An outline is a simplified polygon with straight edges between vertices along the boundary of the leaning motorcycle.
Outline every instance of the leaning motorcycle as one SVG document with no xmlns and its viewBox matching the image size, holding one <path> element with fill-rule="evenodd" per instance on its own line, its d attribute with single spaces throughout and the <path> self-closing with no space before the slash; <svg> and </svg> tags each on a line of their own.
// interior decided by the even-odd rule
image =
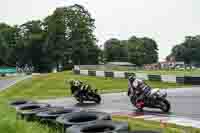
<svg viewBox="0 0 200 133">
<path fill-rule="evenodd" d="M 72 92 L 72 94 L 79 103 L 83 103 L 85 101 L 92 101 L 98 104 L 100 104 L 101 100 L 101 96 L 98 94 L 98 90 L 97 89 L 93 89 L 89 87 L 88 89 L 80 89 L 85 86 L 87 86 L 82 82 L 75 82 L 74 84 L 70 84 L 71 94 Z"/>
<path fill-rule="evenodd" d="M 170 111 L 171 106 L 169 102 L 166 98 L 167 97 L 167 93 L 166 92 L 162 92 L 158 89 L 153 89 L 149 95 L 150 96 L 145 96 L 143 102 L 145 103 L 139 108 L 137 109 L 141 110 L 145 107 L 150 108 L 154 108 L 159 109 L 166 113 Z M 136 97 L 137 98 L 139 94 L 136 92 L 131 92 L 135 94 L 131 94 L 130 96 L 130 100 L 133 105 L 137 108 L 136 103 L 137 105 L 136 101 Z"/>
</svg>

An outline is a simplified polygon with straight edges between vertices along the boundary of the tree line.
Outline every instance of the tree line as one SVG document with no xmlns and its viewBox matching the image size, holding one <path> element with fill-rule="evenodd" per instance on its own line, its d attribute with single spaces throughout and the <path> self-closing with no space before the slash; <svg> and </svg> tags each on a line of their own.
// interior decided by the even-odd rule
<svg viewBox="0 0 200 133">
<path fill-rule="evenodd" d="M 155 41 L 152 39 L 147 37 L 139 38 L 135 36 L 131 36 L 128 40 L 119 40 L 115 38 L 110 39 L 105 42 L 104 47 L 104 53 L 106 61 L 121 61 L 130 62 L 138 66 L 142 66 L 144 64 L 149 64 L 156 63 L 158 60 L 158 47 L 156 41 Z"/>
<path fill-rule="evenodd" d="M 145 63 L 152 63 L 157 62 L 158 58 L 158 50 L 157 45 L 155 41 L 149 38 L 138 38 L 134 36 L 127 40 L 120 40 L 112 38 L 106 41 L 104 45 L 104 49 L 102 51 L 97 45 L 97 40 L 94 34 L 95 26 L 95 21 L 87 9 L 80 5 L 75 4 L 75 5 L 59 8 L 56 9 L 53 13 L 42 20 L 32 20 L 20 25 L 16 25 L 12 26 L 4 23 L 0 23 L 0 66 L 4 65 L 13 66 L 22 66 L 26 64 L 33 66 L 35 72 L 51 71 L 55 67 L 59 68 L 59 65 L 66 66 L 70 64 L 98 64 L 100 60 L 106 62 L 113 61 L 128 61 L 133 63 L 137 65 L 141 65 Z"/>
<path fill-rule="evenodd" d="M 35 71 L 39 72 L 46 71 L 51 71 L 52 68 L 56 66 L 58 68 L 60 64 L 64 66 L 68 64 L 97 64 L 100 51 L 96 44 L 97 40 L 93 32 L 95 28 L 94 24 L 95 20 L 91 16 L 91 15 L 83 6 L 75 4 L 71 6 L 66 7 L 58 8 L 54 11 L 52 15 L 48 16 L 42 20 L 37 20 L 29 21 L 21 25 L 17 25 L 11 26 L 7 24 L 3 23 L 0 24 L 0 65 L 16 66 L 16 64 L 20 66 L 27 64 L 32 65 Z"/>
<path fill-rule="evenodd" d="M 155 63 L 158 61 L 158 45 L 154 39 L 147 37 L 140 37 L 132 36 L 126 40 L 120 40 L 116 38 L 111 38 L 104 43 L 104 49 L 100 49 L 97 44 L 97 39 L 94 34 L 95 26 L 95 19 L 91 15 L 87 9 L 80 5 L 75 4 L 71 6 L 57 8 L 53 13 L 42 20 L 32 20 L 20 25 L 11 26 L 4 23 L 0 23 L 0 66 L 4 65 L 9 66 L 16 66 L 16 64 L 20 66 L 27 64 L 33 66 L 35 72 L 46 72 L 50 71 L 55 67 L 59 68 L 59 65 L 66 66 L 70 64 L 78 64 L 82 65 L 89 64 L 97 64 L 101 61 L 106 62 L 116 61 L 123 62 L 130 62 L 139 66 Z M 171 56 L 175 57 L 177 61 L 183 61 L 187 63 L 196 62 L 200 62 L 200 55 L 198 51 L 200 50 L 200 36 L 187 36 L 184 42 L 173 47 L 171 53 L 167 58 L 168 60 Z"/>
<path fill-rule="evenodd" d="M 172 57 L 176 57 L 174 58 L 178 61 L 182 61 L 186 63 L 187 64 L 199 64 L 200 62 L 200 35 L 195 35 L 197 36 L 186 36 L 184 41 L 181 43 L 176 45 L 172 48 L 171 53 L 168 57 L 167 55 L 167 60 L 169 60 L 171 56 Z"/>
</svg>

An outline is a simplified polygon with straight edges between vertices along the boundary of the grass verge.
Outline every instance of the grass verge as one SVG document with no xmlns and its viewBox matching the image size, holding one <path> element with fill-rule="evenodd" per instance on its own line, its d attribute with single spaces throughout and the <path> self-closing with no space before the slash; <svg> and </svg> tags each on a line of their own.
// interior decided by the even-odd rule
<svg viewBox="0 0 200 133">
<path fill-rule="evenodd" d="M 37 123 L 29 122 L 28 122 L 21 120 L 16 119 L 16 114 L 15 110 L 12 109 L 7 106 L 7 100 L 2 98 L 0 98 L 0 110 L 1 108 L 0 115 L 0 119 L 1 117 L 0 124 L 0 132 L 3 133 L 56 133 L 58 132 L 45 126 Z"/>
<path fill-rule="evenodd" d="M 165 124 L 165 127 L 163 127 L 162 128 L 161 123 L 152 121 L 145 121 L 142 119 L 138 119 L 130 118 L 123 116 L 113 116 L 113 120 L 116 121 L 125 121 L 129 123 L 129 127 L 131 131 L 140 130 L 148 131 L 149 130 L 157 131 L 163 133 L 200 133 L 200 129 L 192 128 L 193 127 L 188 127 L 178 126 L 174 124 Z"/>
<path fill-rule="evenodd" d="M 33 76 L 33 78 L 30 78 L 19 83 L 6 90 L 2 93 L 0 93 L 0 97 L 5 97 L 10 99 L 23 98 L 34 99 L 38 99 L 58 97 L 69 96 L 70 94 L 69 84 L 66 85 L 64 82 L 64 79 L 68 80 L 71 79 L 79 79 L 89 84 L 98 89 L 100 93 L 118 92 L 127 91 L 127 79 L 122 79 L 104 78 L 88 76 L 76 75 L 74 74 L 70 71 L 65 71 L 67 72 L 63 72 L 54 74 L 48 74 L 37 76 Z M 146 81 L 148 84 L 154 88 L 176 88 L 185 87 L 185 85 L 181 84 L 170 83 L 154 82 Z"/>
</svg>

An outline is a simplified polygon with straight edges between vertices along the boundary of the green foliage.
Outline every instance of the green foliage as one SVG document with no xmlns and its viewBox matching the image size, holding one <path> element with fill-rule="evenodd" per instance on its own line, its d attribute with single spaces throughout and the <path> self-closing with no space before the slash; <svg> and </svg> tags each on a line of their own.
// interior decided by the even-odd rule
<svg viewBox="0 0 200 133">
<path fill-rule="evenodd" d="M 0 115 L 1 120 L 0 123 L 0 129 L 1 133 L 57 133 L 57 131 L 56 131 L 38 123 L 31 122 L 27 122 L 22 120 L 16 119 L 16 114 L 15 110 L 14 110 L 9 107 L 8 106 L 7 99 L 5 98 L 0 98 L 0 106 L 1 110 Z"/>
<path fill-rule="evenodd" d="M 173 47 L 171 52 L 170 56 L 174 56 L 175 57 L 177 61 L 184 61 L 184 62 L 189 64 L 190 63 L 194 63 L 192 62 L 199 63 L 200 61 L 200 52 L 199 54 L 200 48 L 200 36 L 198 35 L 196 36 L 189 36 L 185 37 L 185 38 L 184 42 Z"/>
<path fill-rule="evenodd" d="M 106 61 L 128 61 L 127 58 L 128 54 L 127 56 L 127 51 L 126 44 L 117 39 L 113 38 L 112 38 L 108 40 L 107 40 L 104 45 L 105 49 L 105 55 Z"/>
<path fill-rule="evenodd" d="M 107 60 L 108 61 L 128 61 L 140 66 L 144 64 L 149 64 L 157 62 L 158 58 L 158 50 L 157 45 L 155 41 L 151 39 L 146 37 L 142 38 L 138 38 L 134 36 L 133 35 L 130 39 L 121 41 L 117 39 L 113 38 L 106 41 L 104 45 L 105 49 L 105 57 Z"/>
<path fill-rule="evenodd" d="M 73 64 L 97 64 L 100 51 L 96 44 L 96 40 L 95 36 L 93 32 L 95 28 L 94 24 L 94 20 L 89 13 L 83 6 L 79 5 L 75 5 L 55 9 L 54 13 L 43 20 L 29 21 L 19 26 L 11 26 L 4 24 L 5 23 L 0 24 L 0 64 L 12 64 L 14 67 L 16 63 L 21 64 L 32 64 L 34 67 L 36 72 L 40 72 L 52 70 L 52 67 L 58 66 L 60 63 L 64 66 L 69 64 L 71 59 Z"/>
</svg>

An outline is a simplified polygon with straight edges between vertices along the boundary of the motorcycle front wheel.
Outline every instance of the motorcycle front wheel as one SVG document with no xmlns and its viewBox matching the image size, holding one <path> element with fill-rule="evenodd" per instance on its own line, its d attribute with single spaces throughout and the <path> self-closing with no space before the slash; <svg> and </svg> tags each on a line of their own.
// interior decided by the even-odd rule
<svg viewBox="0 0 200 133">
<path fill-rule="evenodd" d="M 160 99 L 160 105 L 161 107 L 160 108 L 163 112 L 168 113 L 169 112 L 171 107 L 169 101 L 165 99 Z"/>
</svg>

